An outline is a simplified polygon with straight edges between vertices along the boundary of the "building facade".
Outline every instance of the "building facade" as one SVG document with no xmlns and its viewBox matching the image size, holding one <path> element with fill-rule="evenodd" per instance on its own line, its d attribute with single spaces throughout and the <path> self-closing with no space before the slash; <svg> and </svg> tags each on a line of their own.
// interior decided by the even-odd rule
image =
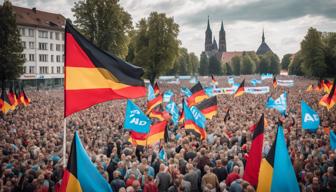
<svg viewBox="0 0 336 192">
<path fill-rule="evenodd" d="M 64 29 L 65 19 L 63 15 L 36 10 L 36 8 L 31 9 L 14 6 L 13 7 L 16 17 L 17 24 L 20 34 L 23 47 L 24 47 L 23 56 L 26 60 L 23 67 L 23 73 L 20 78 L 22 80 L 27 84 L 40 86 L 61 85 L 63 84 L 64 74 Z"/>
</svg>

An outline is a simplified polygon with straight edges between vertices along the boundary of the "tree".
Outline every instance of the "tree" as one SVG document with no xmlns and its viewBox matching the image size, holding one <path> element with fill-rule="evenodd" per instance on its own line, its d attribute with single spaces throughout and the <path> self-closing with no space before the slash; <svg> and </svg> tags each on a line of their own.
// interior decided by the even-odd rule
<svg viewBox="0 0 336 192">
<path fill-rule="evenodd" d="M 281 64 L 281 68 L 285 70 L 288 70 L 288 66 L 290 63 L 291 62 L 290 59 L 292 55 L 293 54 L 285 54 L 282 59 Z"/>
<path fill-rule="evenodd" d="M 181 75 L 187 75 L 191 73 L 189 73 L 191 70 L 191 66 L 189 64 L 189 57 L 188 52 L 186 48 L 180 48 L 179 51 L 179 55 L 177 59 L 177 65 L 176 65 L 178 68 L 178 74 Z"/>
<path fill-rule="evenodd" d="M 198 57 L 194 54 L 196 53 L 191 52 L 190 54 L 189 52 L 189 61 L 191 68 L 191 73 L 192 75 L 196 75 L 198 71 L 199 67 L 199 62 Z"/>
<path fill-rule="evenodd" d="M 173 18 L 169 18 L 163 13 L 152 12 L 148 18 L 148 19 L 142 18 L 137 26 L 137 31 L 135 37 L 135 52 L 134 63 L 145 68 L 145 74 L 149 80 L 153 83 L 156 77 L 172 68 L 178 56 L 179 48 L 179 41 L 177 38 L 179 30 L 179 26 L 175 23 Z"/>
<path fill-rule="evenodd" d="M 268 56 L 266 55 L 262 55 L 260 59 L 259 66 L 259 70 L 260 74 L 267 73 L 268 73 L 269 65 L 270 61 Z"/>
<path fill-rule="evenodd" d="M 275 54 L 271 52 L 269 52 L 267 53 L 269 58 L 270 63 L 269 67 L 270 66 L 269 70 L 268 71 L 269 73 L 276 74 L 280 74 L 280 70 L 281 66 L 280 64 L 279 57 Z"/>
<path fill-rule="evenodd" d="M 327 65 L 328 69 L 325 75 L 324 76 L 332 77 L 336 77 L 336 33 L 334 32 L 326 32 L 322 34 L 322 41 L 324 45 L 325 61 Z"/>
<path fill-rule="evenodd" d="M 200 61 L 199 74 L 203 76 L 209 75 L 209 62 L 207 57 L 205 53 L 203 52 L 200 57 Z"/>
<path fill-rule="evenodd" d="M 240 75 L 241 71 L 240 68 L 241 64 L 241 60 L 240 56 L 235 56 L 231 59 L 231 63 L 233 67 L 233 74 L 236 75 Z"/>
<path fill-rule="evenodd" d="M 253 74 L 255 70 L 255 64 L 248 54 L 244 54 L 241 58 L 242 62 L 240 63 L 242 64 L 241 69 L 241 74 Z"/>
<path fill-rule="evenodd" d="M 232 75 L 233 73 L 233 71 L 230 64 L 229 63 L 225 63 L 226 69 L 226 75 Z"/>
<path fill-rule="evenodd" d="M 305 75 L 318 77 L 322 77 L 326 74 L 328 67 L 326 63 L 323 44 L 322 41 L 321 37 L 321 33 L 319 32 L 314 28 L 310 28 L 307 34 L 304 39 L 301 43 L 301 52 L 303 59 L 304 66 L 303 70 L 305 74 Z"/>
<path fill-rule="evenodd" d="M 302 68 L 304 67 L 303 64 L 303 58 L 300 50 L 299 52 L 298 52 L 293 56 L 293 60 L 291 62 L 288 67 L 288 74 L 291 75 L 295 75 L 302 76 L 303 74 Z"/>
<path fill-rule="evenodd" d="M 209 59 L 209 73 L 212 75 L 222 75 L 221 63 L 218 60 L 216 56 L 211 56 Z"/>
<path fill-rule="evenodd" d="M 81 0 L 76 2 L 72 10 L 74 14 L 75 19 L 74 23 L 81 32 L 92 42 L 102 49 L 110 52 L 124 59 L 127 54 L 128 50 L 129 37 L 126 35 L 132 28 L 132 22 L 131 17 L 119 4 L 119 0 Z"/>
<path fill-rule="evenodd" d="M 3 85 L 5 80 L 10 80 L 17 79 L 23 72 L 22 67 L 25 59 L 22 55 L 23 48 L 22 45 L 19 32 L 17 28 L 15 16 L 13 12 L 11 3 L 9 1 L 5 0 L 3 4 L 0 8 L 0 24 L 1 22 L 0 31 L 0 79 Z"/>
</svg>

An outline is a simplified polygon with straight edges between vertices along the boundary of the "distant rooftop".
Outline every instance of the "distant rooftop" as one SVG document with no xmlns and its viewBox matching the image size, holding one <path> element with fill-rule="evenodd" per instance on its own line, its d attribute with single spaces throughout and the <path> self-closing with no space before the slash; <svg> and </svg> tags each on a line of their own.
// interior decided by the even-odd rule
<svg viewBox="0 0 336 192">
<path fill-rule="evenodd" d="M 26 26 L 37 27 L 56 30 L 64 30 L 65 18 L 63 15 L 59 14 L 42 11 L 35 9 L 37 8 L 32 8 L 32 9 L 15 6 L 13 6 L 13 10 L 16 15 L 16 21 L 18 25 L 22 25 Z"/>
</svg>

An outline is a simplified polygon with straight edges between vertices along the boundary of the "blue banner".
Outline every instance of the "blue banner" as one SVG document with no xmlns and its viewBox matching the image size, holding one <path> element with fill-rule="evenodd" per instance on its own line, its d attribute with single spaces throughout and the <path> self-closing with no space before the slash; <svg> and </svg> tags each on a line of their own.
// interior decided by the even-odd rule
<svg viewBox="0 0 336 192">
<path fill-rule="evenodd" d="M 171 101 L 166 105 L 166 110 L 170 113 L 172 118 L 171 118 L 175 126 L 176 125 L 177 125 L 179 118 L 180 114 L 179 116 L 179 109 L 175 102 Z"/>
<path fill-rule="evenodd" d="M 189 88 L 185 87 L 182 87 L 181 90 L 181 92 L 184 96 L 189 97 L 193 94 L 192 93 Z"/>
<path fill-rule="evenodd" d="M 263 82 L 261 80 L 253 79 L 249 81 L 254 85 L 252 86 L 256 86 L 256 84 L 260 84 Z"/>
<path fill-rule="evenodd" d="M 273 74 L 268 73 L 266 74 L 261 74 L 261 80 L 270 79 L 272 79 L 273 78 Z"/>
<path fill-rule="evenodd" d="M 155 97 L 155 93 L 153 88 L 151 84 L 149 84 L 147 88 L 148 88 L 147 95 L 147 100 L 150 101 L 154 99 Z"/>
<path fill-rule="evenodd" d="M 149 118 L 143 113 L 139 107 L 130 100 L 127 100 L 127 104 L 126 109 L 124 124 L 124 129 L 131 130 L 132 130 L 139 133 L 148 133 L 150 129 L 151 122 Z"/>
<path fill-rule="evenodd" d="M 163 102 L 170 102 L 171 99 L 174 94 L 171 90 L 168 90 L 164 92 L 163 97 Z"/>
<path fill-rule="evenodd" d="M 302 128 L 310 130 L 315 131 L 318 129 L 320 123 L 320 119 L 317 113 L 311 108 L 302 100 L 301 103 L 301 116 Z"/>
<path fill-rule="evenodd" d="M 287 105 L 287 94 L 285 91 L 284 93 L 280 95 L 280 97 L 275 100 L 271 97 L 269 97 L 266 104 L 266 108 L 273 108 L 277 110 L 283 115 L 287 114 L 286 113 Z"/>
<path fill-rule="evenodd" d="M 228 76 L 228 83 L 232 85 L 234 84 L 234 79 L 231 75 L 229 78 Z"/>
</svg>

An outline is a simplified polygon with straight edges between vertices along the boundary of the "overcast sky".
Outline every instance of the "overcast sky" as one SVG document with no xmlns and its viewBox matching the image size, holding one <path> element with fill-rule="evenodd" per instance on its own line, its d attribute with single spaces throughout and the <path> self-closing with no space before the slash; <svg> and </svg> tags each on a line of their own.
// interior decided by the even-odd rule
<svg viewBox="0 0 336 192">
<path fill-rule="evenodd" d="M 220 26 L 220 22 L 223 20 L 226 33 L 227 49 L 229 51 L 256 50 L 261 42 L 261 37 L 262 29 L 265 29 L 266 42 L 274 52 L 281 57 L 287 53 L 293 53 L 299 50 L 300 44 L 309 27 L 314 27 L 321 31 L 331 31 L 336 32 L 336 0 L 120 0 L 121 4 L 124 9 L 132 15 L 134 23 L 138 22 L 140 18 L 147 17 L 152 11 L 164 12 L 169 16 L 174 18 L 180 26 L 179 38 L 182 42 L 182 46 L 198 55 L 204 50 L 205 28 L 206 30 L 207 16 L 209 15 L 213 34 L 218 42 L 218 34 Z M 72 18 L 71 8 L 75 0 L 10 0 L 14 5 L 26 7 L 35 7 L 41 10 L 54 12 L 63 14 L 65 17 Z M 0 0 L 1 4 L 4 0 Z"/>
</svg>

